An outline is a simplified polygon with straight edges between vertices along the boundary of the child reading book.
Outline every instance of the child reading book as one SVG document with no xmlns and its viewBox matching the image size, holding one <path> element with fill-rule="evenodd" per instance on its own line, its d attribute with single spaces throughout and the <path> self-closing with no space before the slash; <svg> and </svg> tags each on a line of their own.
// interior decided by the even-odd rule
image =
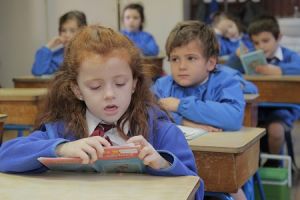
<svg viewBox="0 0 300 200">
<path fill-rule="evenodd" d="M 130 4 L 128 4 L 123 10 L 123 20 L 124 28 L 121 32 L 133 41 L 135 44 L 141 51 L 144 56 L 157 56 L 159 52 L 159 48 L 155 41 L 154 37 L 149 33 L 144 31 L 143 30 L 143 25 L 145 20 L 144 13 L 144 9 L 142 5 L 134 3 Z"/>
<path fill-rule="evenodd" d="M 158 98 L 160 103 L 166 110 L 170 111 L 174 119 L 177 124 L 197 128 L 201 128 L 211 132 L 225 130 L 240 130 L 242 123 L 245 103 L 241 83 L 236 76 L 232 69 L 220 65 L 216 65 L 219 52 L 217 40 L 213 31 L 210 27 L 198 21 L 188 21 L 178 23 L 169 34 L 166 44 L 166 51 L 171 67 L 172 74 L 158 79 L 153 86 L 153 90 Z M 252 185 L 251 181 L 245 186 L 248 189 L 246 193 L 248 198 L 253 197 L 251 189 Z M 238 199 L 245 199 L 244 192 L 240 189 L 234 196 Z"/>
<path fill-rule="evenodd" d="M 0 153 L 0 171 L 12 173 L 25 172 L 42 172 L 48 169 L 37 160 L 40 157 L 77 157 L 81 159 L 83 164 L 93 163 L 99 158 L 103 158 L 104 148 L 114 145 L 134 144 L 140 146 L 138 157 L 146 166 L 145 172 L 152 175 L 165 176 L 197 176 L 197 171 L 193 154 L 186 141 L 182 132 L 169 119 L 166 113 L 160 109 L 149 88 L 149 83 L 142 71 L 143 67 L 139 51 L 129 39 L 121 34 L 109 28 L 94 25 L 83 28 L 71 41 L 66 49 L 64 63 L 55 76 L 48 95 L 47 104 L 35 131 L 27 137 L 21 137 L 8 141 L 1 146 Z M 202 181 L 196 195 L 198 200 L 203 198 L 204 188 Z"/>
<path fill-rule="evenodd" d="M 44 75 L 50 75 L 57 71 L 63 61 L 64 48 L 80 28 L 87 25 L 87 22 L 85 14 L 83 12 L 74 10 L 75 11 L 70 11 L 61 16 L 59 20 L 59 35 L 53 38 L 44 46 L 37 50 L 32 68 L 32 74 L 37 76 Z"/>
</svg>

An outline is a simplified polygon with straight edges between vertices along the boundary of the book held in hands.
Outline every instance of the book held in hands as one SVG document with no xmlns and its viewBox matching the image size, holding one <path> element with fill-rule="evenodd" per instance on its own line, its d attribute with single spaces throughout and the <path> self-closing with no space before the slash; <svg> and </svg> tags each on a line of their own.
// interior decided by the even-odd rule
<svg viewBox="0 0 300 200">
<path fill-rule="evenodd" d="M 120 146 L 104 147 L 104 152 L 103 156 L 93 163 L 89 164 L 81 164 L 82 160 L 79 158 L 57 157 L 38 157 L 39 162 L 40 162 L 51 170 L 62 171 L 85 171 L 89 172 L 112 173 L 143 173 L 145 169 L 143 162 L 138 157 L 140 146 L 124 145 L 125 146 Z"/>
<path fill-rule="evenodd" d="M 251 53 L 242 54 L 240 57 L 245 74 L 249 75 L 253 75 L 257 74 L 255 70 L 257 66 L 262 65 L 266 65 L 267 63 L 265 56 L 262 50 L 256 50 L 258 51 L 249 52 Z"/>
</svg>

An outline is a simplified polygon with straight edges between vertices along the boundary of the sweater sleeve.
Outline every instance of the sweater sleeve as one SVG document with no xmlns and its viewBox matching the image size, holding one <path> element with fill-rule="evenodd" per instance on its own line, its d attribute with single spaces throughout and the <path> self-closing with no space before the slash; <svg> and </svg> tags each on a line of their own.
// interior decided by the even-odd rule
<svg viewBox="0 0 300 200">
<path fill-rule="evenodd" d="M 32 74 L 38 76 L 48 74 L 52 74 L 57 70 L 63 59 L 63 51 L 61 50 L 59 50 L 55 52 L 46 47 L 42 47 L 37 51 L 35 56 L 35 60 L 32 67 Z"/>
<path fill-rule="evenodd" d="M 0 151 L 0 171 L 3 172 L 17 173 L 18 172 L 42 172 L 48 169 L 42 165 L 36 158 L 43 157 L 56 157 L 55 149 L 58 144 L 68 141 L 66 139 L 60 138 L 54 138 L 50 139 L 46 131 L 42 131 L 38 130 L 26 137 L 19 137 L 6 142 L 1 146 Z"/>
</svg>

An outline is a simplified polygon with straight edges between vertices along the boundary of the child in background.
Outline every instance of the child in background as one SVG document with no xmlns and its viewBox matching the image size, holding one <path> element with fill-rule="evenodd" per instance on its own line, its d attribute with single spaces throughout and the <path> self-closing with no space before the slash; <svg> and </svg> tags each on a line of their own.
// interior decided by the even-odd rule
<svg viewBox="0 0 300 200">
<path fill-rule="evenodd" d="M 154 37 L 149 33 L 143 31 L 143 25 L 145 21 L 144 13 L 144 9 L 142 5 L 138 4 L 128 4 L 123 10 L 123 18 L 124 30 L 120 31 L 126 36 L 135 43 L 135 44 L 141 51 L 144 56 L 157 56 L 159 52 L 159 48 L 155 41 Z"/>
<path fill-rule="evenodd" d="M 240 54 L 248 52 L 249 50 L 253 50 L 254 47 L 249 37 L 246 33 L 244 33 L 241 25 L 237 19 L 230 15 L 226 13 L 220 12 L 218 12 L 213 15 L 212 25 L 217 35 L 220 48 L 220 51 L 219 56 L 228 56 L 232 54 L 235 54 L 240 55 Z"/>
<path fill-rule="evenodd" d="M 81 27 L 87 25 L 86 17 L 84 13 L 80 11 L 70 11 L 61 16 L 59 20 L 59 35 L 53 38 L 44 46 L 37 50 L 35 57 L 35 60 L 32 67 L 32 74 L 36 76 L 45 75 L 50 75 L 56 72 L 62 63 L 63 61 L 64 47 L 69 43 L 72 38 Z"/>
<path fill-rule="evenodd" d="M 264 75 L 300 75 L 300 56 L 295 52 L 279 45 L 281 37 L 279 25 L 275 17 L 271 16 L 262 16 L 251 23 L 248 30 L 250 36 L 256 49 L 261 49 L 264 53 L 267 59 L 268 64 L 266 65 L 257 66 L 255 71 L 259 74 Z M 267 129 L 267 134 L 263 139 L 261 143 L 262 151 L 274 154 L 278 154 L 283 150 L 284 138 L 284 132 L 290 130 L 295 120 L 297 120 L 300 116 L 300 106 L 292 104 L 282 104 L 281 108 L 279 104 L 269 103 L 265 103 L 259 106 L 259 124 L 265 126 Z M 270 161 L 265 165 L 274 166 L 278 166 L 279 163 L 274 161 Z"/>
<path fill-rule="evenodd" d="M 62 66 L 56 74 L 49 92 L 47 104 L 37 129 L 27 137 L 20 137 L 9 141 L 3 144 L 0 149 L 0 171 L 13 173 L 24 172 L 42 172 L 48 169 L 36 160 L 40 157 L 80 157 L 84 164 L 96 161 L 98 157 L 102 157 L 103 151 L 103 146 L 110 146 L 109 141 L 114 145 L 123 145 L 127 143 L 133 143 L 141 146 L 139 157 L 146 166 L 146 173 L 161 176 L 183 176 L 188 175 L 197 176 L 197 171 L 193 154 L 188 145 L 182 132 L 169 119 L 166 113 L 160 110 L 149 88 L 148 82 L 142 71 L 143 67 L 139 51 L 129 39 L 109 28 L 98 26 L 88 26 L 82 30 L 72 39 L 65 52 L 65 58 Z M 110 139 L 98 136 L 90 136 L 99 122 L 116 126 L 105 134 Z M 204 186 L 202 181 L 196 195 L 198 199 L 203 199 Z"/>
<path fill-rule="evenodd" d="M 172 75 L 163 77 L 157 80 L 152 88 L 163 108 L 170 111 L 176 123 L 181 125 L 204 129 L 209 131 L 234 130 L 240 130 L 242 123 L 245 103 L 241 86 L 240 80 L 237 80 L 236 75 L 233 70 L 221 65 L 216 65 L 219 52 L 219 46 L 213 30 L 203 23 L 196 21 L 185 21 L 177 24 L 168 37 L 166 44 L 166 52 L 171 65 L 171 71 Z M 249 200 L 253 194 L 253 184 L 251 179 L 245 186 L 247 189 L 246 194 Z M 245 199 L 244 192 L 240 189 L 237 194 L 231 194 L 237 199 Z"/>
</svg>

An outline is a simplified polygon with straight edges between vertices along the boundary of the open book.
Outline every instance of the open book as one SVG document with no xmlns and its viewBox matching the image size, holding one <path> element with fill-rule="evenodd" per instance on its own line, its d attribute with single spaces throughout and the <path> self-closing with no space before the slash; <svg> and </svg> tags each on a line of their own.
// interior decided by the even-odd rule
<svg viewBox="0 0 300 200">
<path fill-rule="evenodd" d="M 191 140 L 196 138 L 206 133 L 207 133 L 207 131 L 203 129 L 198 128 L 194 128 L 185 126 L 177 125 L 178 128 L 183 132 L 185 137 L 187 140 Z"/>
<path fill-rule="evenodd" d="M 38 159 L 40 162 L 51 170 L 66 171 L 84 171 L 106 173 L 118 173 L 122 172 L 127 173 L 143 173 L 145 169 L 143 162 L 138 158 L 139 150 L 139 146 L 126 145 L 120 146 L 104 147 L 104 152 L 103 157 L 99 158 L 98 160 L 91 164 L 81 164 L 82 159 L 78 158 L 56 157 L 39 157 Z"/>
<path fill-rule="evenodd" d="M 263 65 L 267 64 L 267 62 L 264 54 L 262 50 L 256 50 L 258 51 L 249 52 L 251 53 L 242 54 L 240 57 L 243 67 L 245 74 L 251 75 L 258 74 L 255 72 L 255 68 L 259 65 Z"/>
</svg>

